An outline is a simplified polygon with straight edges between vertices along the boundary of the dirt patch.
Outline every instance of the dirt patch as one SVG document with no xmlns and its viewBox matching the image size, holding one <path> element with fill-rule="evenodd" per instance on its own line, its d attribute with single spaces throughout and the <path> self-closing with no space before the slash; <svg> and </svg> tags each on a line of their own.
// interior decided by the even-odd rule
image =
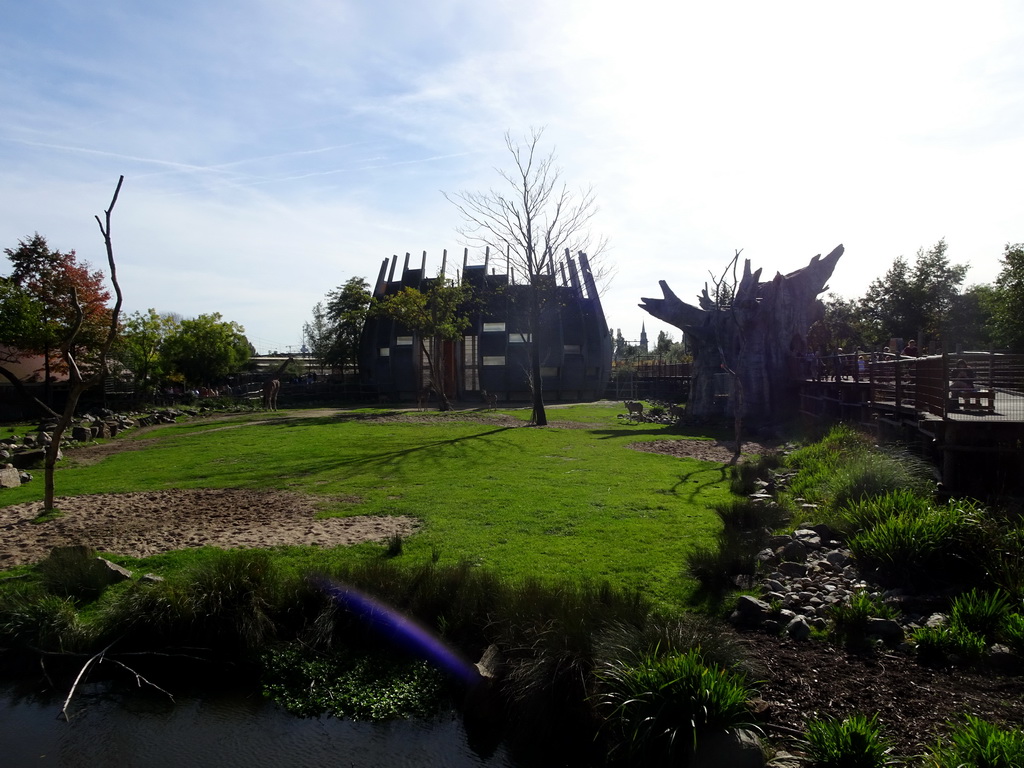
<svg viewBox="0 0 1024 768">
<path fill-rule="evenodd" d="M 675 439 L 633 443 L 630 447 L 636 450 L 670 455 L 682 458 L 692 458 L 704 461 L 719 463 L 731 463 L 735 457 L 735 443 L 706 439 Z M 743 442 L 740 459 L 764 454 L 773 449 L 769 446 L 755 442 Z"/>
<path fill-rule="evenodd" d="M 757 633 L 743 635 L 748 655 L 754 662 L 762 682 L 756 685 L 763 702 L 767 736 L 784 741 L 796 734 L 802 734 L 809 720 L 878 714 L 884 733 L 902 758 L 922 754 L 948 731 L 947 722 L 963 723 L 963 715 L 970 714 L 1009 728 L 1019 728 L 1024 718 L 1024 678 L 982 673 L 953 668 L 937 669 L 919 665 L 912 657 L 896 652 L 858 654 L 824 642 L 794 640 Z"/>
<path fill-rule="evenodd" d="M 82 544 L 99 550 L 138 558 L 179 549 L 207 546 L 226 548 L 263 548 L 284 545 L 343 546 L 368 541 L 385 541 L 395 534 L 406 536 L 418 530 L 419 521 L 409 516 L 363 516 L 317 519 L 323 500 L 295 493 L 230 489 L 213 490 L 201 489 L 58 497 L 55 502 L 62 515 L 43 523 L 32 522 L 44 511 L 42 501 L 0 508 L 0 569 L 43 560 L 52 547 Z"/>
</svg>

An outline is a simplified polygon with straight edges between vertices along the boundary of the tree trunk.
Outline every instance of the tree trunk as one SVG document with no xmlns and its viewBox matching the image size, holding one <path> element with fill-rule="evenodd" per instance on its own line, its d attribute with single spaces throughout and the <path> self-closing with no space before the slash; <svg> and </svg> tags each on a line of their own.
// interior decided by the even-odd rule
<svg viewBox="0 0 1024 768">
<path fill-rule="evenodd" d="M 531 352 L 530 356 L 531 368 L 531 382 L 533 405 L 532 420 L 536 426 L 547 426 L 546 413 L 543 398 L 543 386 L 541 372 L 541 351 L 539 342 L 541 323 L 540 319 L 541 315 L 540 297 L 538 295 L 539 288 L 534 285 L 530 293 L 530 303 L 529 310 L 531 338 Z"/>
<path fill-rule="evenodd" d="M 769 282 L 760 282 L 761 269 L 752 273 L 749 259 L 745 261 L 743 275 L 730 302 L 720 307 L 704 288 L 697 307 L 683 302 L 661 281 L 663 299 L 643 298 L 640 306 L 655 317 L 681 329 L 690 341 L 694 358 L 689 402 L 687 408 L 688 417 L 701 420 L 730 416 L 758 421 L 777 420 L 795 412 L 797 404 L 792 371 L 795 358 L 806 350 L 806 335 L 811 325 L 822 313 L 822 304 L 817 298 L 824 290 L 844 249 L 842 244 L 825 257 L 814 256 L 806 267 L 786 275 L 778 274 Z M 730 372 L 736 377 L 736 383 L 730 382 Z"/>
</svg>

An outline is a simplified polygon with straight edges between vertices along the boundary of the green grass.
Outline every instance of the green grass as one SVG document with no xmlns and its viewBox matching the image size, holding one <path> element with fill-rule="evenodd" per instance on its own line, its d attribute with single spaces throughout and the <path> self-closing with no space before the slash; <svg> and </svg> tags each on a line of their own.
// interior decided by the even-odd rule
<svg viewBox="0 0 1024 768">
<path fill-rule="evenodd" d="M 1016 729 L 1005 730 L 974 716 L 966 716 L 964 722 L 956 725 L 949 737 L 932 747 L 926 764 L 935 768 L 960 768 L 966 766 L 973 768 L 1017 768 L 1024 764 L 1024 732 Z"/>
<path fill-rule="evenodd" d="M 813 768 L 882 768 L 889 763 L 889 748 L 882 735 L 877 716 L 854 715 L 842 720 L 831 718 L 809 721 L 807 728 L 807 746 Z"/>
<path fill-rule="evenodd" d="M 179 488 L 217 488 L 282 489 L 322 497 L 324 515 L 412 515 L 424 521 L 423 531 L 405 540 L 397 561 L 415 566 L 439 556 L 442 563 L 465 561 L 509 575 L 534 575 L 548 580 L 605 581 L 617 587 L 643 590 L 661 603 L 678 603 L 692 586 L 680 576 L 684 553 L 713 538 L 721 524 L 709 507 L 728 499 L 728 479 L 722 466 L 631 450 L 633 441 L 671 437 L 666 426 L 620 424 L 617 403 L 551 408 L 549 428 L 510 428 L 485 421 L 476 412 L 411 414 L 411 420 L 400 422 L 380 418 L 390 412 L 374 409 L 343 411 L 334 416 L 305 419 L 283 412 L 268 419 L 265 414 L 242 415 L 218 422 L 192 421 L 147 433 L 152 442 L 145 450 L 121 452 L 93 465 L 75 466 L 73 451 L 55 479 L 58 496 Z M 276 553 L 285 566 L 306 567 L 323 554 L 285 547 Z M 3 504 L 39 499 L 41 479 L 3 494 Z M 163 556 L 145 564 L 146 569 L 172 568 L 179 556 Z M 376 548 L 358 547 L 334 555 L 343 559 L 365 557 Z M 189 561 L 202 553 L 180 554 Z"/>
</svg>

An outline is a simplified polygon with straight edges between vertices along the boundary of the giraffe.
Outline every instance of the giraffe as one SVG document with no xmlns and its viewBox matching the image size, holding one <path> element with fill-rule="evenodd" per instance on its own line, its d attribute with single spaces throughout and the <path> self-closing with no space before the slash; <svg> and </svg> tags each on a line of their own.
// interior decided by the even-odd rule
<svg viewBox="0 0 1024 768">
<path fill-rule="evenodd" d="M 263 388 L 263 405 L 265 410 L 277 411 L 277 399 L 281 386 L 280 377 L 286 368 L 293 360 L 293 356 L 289 355 L 287 359 L 264 381 Z"/>
</svg>

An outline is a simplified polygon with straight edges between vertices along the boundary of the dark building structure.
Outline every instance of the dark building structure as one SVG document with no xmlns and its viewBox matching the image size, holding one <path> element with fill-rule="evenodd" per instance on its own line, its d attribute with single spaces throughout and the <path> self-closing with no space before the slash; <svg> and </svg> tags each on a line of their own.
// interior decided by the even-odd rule
<svg viewBox="0 0 1024 768">
<path fill-rule="evenodd" d="M 602 398 L 611 372 L 612 341 L 586 254 L 559 262 L 556 275 L 545 275 L 547 296 L 537 339 L 531 338 L 527 316 L 529 285 L 515 284 L 506 266 L 505 274 L 496 274 L 487 256 L 483 265 L 468 265 L 468 249 L 464 254 L 460 282 L 473 288 L 475 299 L 469 326 L 459 342 L 446 342 L 436 350 L 431 339 L 425 341 L 433 357 L 444 360 L 445 390 L 450 399 L 478 401 L 483 390 L 501 401 L 529 401 L 532 395 L 529 380 L 531 344 L 540 344 L 542 385 L 546 401 L 590 401 Z M 397 401 L 415 400 L 430 387 L 430 368 L 418 337 L 389 318 L 373 316 L 366 321 L 361 342 L 360 367 L 365 384 L 375 388 L 382 398 Z M 396 280 L 397 256 L 384 260 L 372 293 L 376 300 L 410 287 L 426 291 L 437 278 L 426 277 L 426 252 L 418 269 L 410 268 L 410 256 L 406 254 L 401 273 Z M 447 250 L 439 274 L 446 274 Z"/>
</svg>

